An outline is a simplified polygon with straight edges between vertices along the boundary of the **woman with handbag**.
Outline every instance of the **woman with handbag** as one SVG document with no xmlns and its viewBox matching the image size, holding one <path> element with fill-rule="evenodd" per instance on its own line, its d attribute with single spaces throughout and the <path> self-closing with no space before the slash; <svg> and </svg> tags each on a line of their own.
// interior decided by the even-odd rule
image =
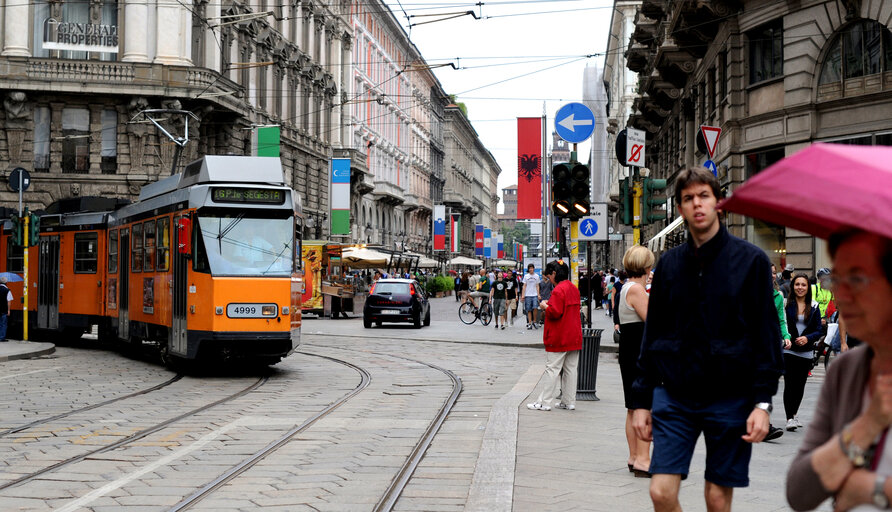
<svg viewBox="0 0 892 512">
<path fill-rule="evenodd" d="M 621 290 L 616 313 L 619 319 L 620 331 L 619 362 L 627 411 L 625 423 L 625 431 L 629 449 L 628 468 L 637 477 L 650 477 L 650 442 L 641 440 L 634 431 L 632 424 L 633 409 L 632 404 L 632 386 L 637 376 L 637 362 L 640 352 L 644 330 L 649 296 L 645 288 L 646 282 L 655 261 L 655 256 L 647 247 L 636 245 L 628 249 L 623 258 L 623 265 L 628 278 Z"/>
<path fill-rule="evenodd" d="M 790 339 L 784 341 L 784 407 L 787 419 L 786 430 L 793 431 L 803 426 L 796 415 L 803 398 L 807 377 L 812 368 L 812 361 L 816 341 L 821 337 L 821 315 L 817 303 L 812 298 L 812 289 L 806 274 L 800 273 L 795 275 L 791 283 L 791 296 L 787 299 L 786 312 L 787 323 Z"/>
</svg>

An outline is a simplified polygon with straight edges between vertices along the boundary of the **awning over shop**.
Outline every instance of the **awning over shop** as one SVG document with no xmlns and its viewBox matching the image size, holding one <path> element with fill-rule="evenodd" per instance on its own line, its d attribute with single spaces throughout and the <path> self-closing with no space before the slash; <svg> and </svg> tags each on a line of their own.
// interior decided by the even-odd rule
<svg viewBox="0 0 892 512">
<path fill-rule="evenodd" d="M 463 256 L 458 256 L 446 262 L 448 266 L 471 266 L 482 267 L 482 261 L 474 259 Z"/>
<path fill-rule="evenodd" d="M 652 238 L 648 243 L 648 248 L 652 251 L 663 250 L 665 247 L 665 240 L 668 235 L 684 224 L 684 218 L 680 216 L 674 220 L 665 228 Z"/>
<path fill-rule="evenodd" d="M 389 255 L 378 252 L 368 248 L 352 247 L 344 247 L 341 255 L 343 263 L 355 268 L 369 268 L 385 266 L 389 260 Z"/>
<path fill-rule="evenodd" d="M 517 261 L 509 259 L 500 259 L 495 262 L 495 266 L 517 267 Z"/>
<path fill-rule="evenodd" d="M 418 268 L 437 268 L 440 264 L 439 262 L 433 259 L 420 254 L 414 253 L 408 253 L 409 256 L 416 257 L 419 259 L 417 264 Z"/>
</svg>

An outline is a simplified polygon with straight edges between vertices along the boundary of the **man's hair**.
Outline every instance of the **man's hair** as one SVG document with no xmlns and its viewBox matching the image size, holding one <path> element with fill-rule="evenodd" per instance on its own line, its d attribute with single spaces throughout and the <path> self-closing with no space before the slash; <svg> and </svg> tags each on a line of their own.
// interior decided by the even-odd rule
<svg viewBox="0 0 892 512">
<path fill-rule="evenodd" d="M 872 234 L 881 239 L 883 243 L 879 257 L 879 263 L 884 272 L 887 281 L 892 285 L 892 239 L 855 228 L 837 232 L 831 235 L 828 240 L 828 249 L 831 257 L 835 258 L 836 253 L 841 245 L 849 239 L 861 234 Z"/>
<path fill-rule="evenodd" d="M 676 205 L 680 206 L 682 202 L 682 193 L 684 189 L 692 185 L 699 184 L 704 184 L 709 185 L 717 201 L 723 199 L 724 196 L 717 178 L 708 170 L 704 167 L 690 167 L 681 171 L 677 176 L 675 180 L 675 192 L 674 196 Z"/>
<path fill-rule="evenodd" d="M 624 267 L 629 276 L 633 278 L 643 276 L 648 269 L 653 267 L 655 259 L 654 254 L 647 248 L 641 245 L 634 245 L 627 250 L 622 261 Z"/>
<path fill-rule="evenodd" d="M 531 263 L 532 264 L 528 264 L 527 268 L 528 270 L 531 269 L 535 269 L 535 265 Z"/>
<path fill-rule="evenodd" d="M 0 284 L 5 284 L 8 282 L 8 278 L 4 276 L 0 276 Z"/>
<path fill-rule="evenodd" d="M 569 279 L 570 270 L 566 263 L 556 261 L 548 264 L 552 266 L 551 270 L 554 274 L 554 279 L 556 283 L 558 283 Z"/>
</svg>

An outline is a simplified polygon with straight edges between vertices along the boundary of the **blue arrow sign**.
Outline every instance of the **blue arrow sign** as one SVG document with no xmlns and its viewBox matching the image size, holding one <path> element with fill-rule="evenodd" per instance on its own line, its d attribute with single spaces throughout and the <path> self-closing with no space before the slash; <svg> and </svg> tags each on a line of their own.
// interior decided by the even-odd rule
<svg viewBox="0 0 892 512">
<path fill-rule="evenodd" d="M 717 177 L 717 167 L 715 163 L 711 160 L 708 160 L 704 162 L 704 167 L 705 167 L 711 171 L 713 175 Z"/>
<path fill-rule="evenodd" d="M 585 141 L 592 135 L 595 125 L 595 120 L 593 112 L 586 106 L 581 103 L 575 102 L 566 104 L 560 108 L 555 116 L 555 129 L 558 135 L 564 140 L 571 143 L 577 143 Z"/>
</svg>

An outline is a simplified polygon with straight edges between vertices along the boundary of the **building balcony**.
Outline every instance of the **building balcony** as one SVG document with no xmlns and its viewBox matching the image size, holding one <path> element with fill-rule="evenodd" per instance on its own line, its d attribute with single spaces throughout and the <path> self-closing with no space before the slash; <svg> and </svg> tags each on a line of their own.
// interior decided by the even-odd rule
<svg viewBox="0 0 892 512">
<path fill-rule="evenodd" d="M 246 106 L 242 99 L 244 92 L 240 86 L 217 72 L 206 68 L 140 63 L 34 58 L 14 58 L 0 58 L 0 87 L 7 89 L 61 93 L 100 93 L 127 96 L 181 97 L 203 99 L 243 115 L 247 114 Z"/>
<path fill-rule="evenodd" d="M 372 197 L 377 200 L 393 206 L 397 206 L 402 205 L 405 201 L 405 191 L 401 188 L 387 181 L 379 180 L 374 180 L 374 188 L 371 192 Z"/>
</svg>

